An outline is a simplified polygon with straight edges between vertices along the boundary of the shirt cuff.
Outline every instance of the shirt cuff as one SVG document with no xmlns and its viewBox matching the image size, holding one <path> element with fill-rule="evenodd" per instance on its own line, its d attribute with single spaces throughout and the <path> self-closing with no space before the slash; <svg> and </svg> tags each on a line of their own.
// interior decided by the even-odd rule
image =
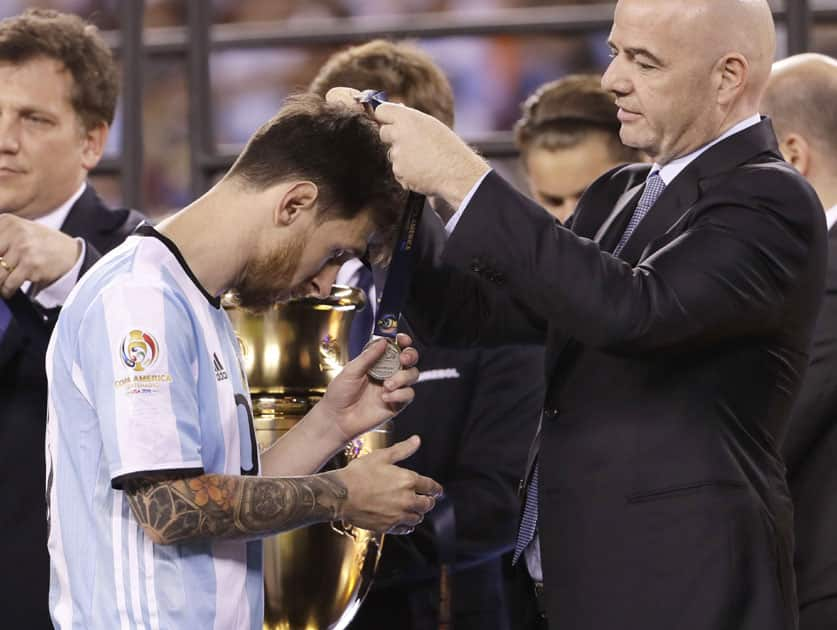
<svg viewBox="0 0 837 630">
<path fill-rule="evenodd" d="M 34 301 L 44 308 L 49 309 L 55 308 L 63 305 L 79 278 L 81 269 L 86 253 L 86 244 L 84 239 L 78 238 L 76 240 L 81 243 L 80 254 L 77 260 L 71 269 L 63 276 L 38 292 L 34 297 Z"/>
<path fill-rule="evenodd" d="M 485 179 L 494 169 L 489 169 L 474 185 L 465 197 L 456 213 L 451 217 L 445 226 L 445 229 L 448 236 L 452 234 L 464 212 L 473 197 Z"/>
</svg>

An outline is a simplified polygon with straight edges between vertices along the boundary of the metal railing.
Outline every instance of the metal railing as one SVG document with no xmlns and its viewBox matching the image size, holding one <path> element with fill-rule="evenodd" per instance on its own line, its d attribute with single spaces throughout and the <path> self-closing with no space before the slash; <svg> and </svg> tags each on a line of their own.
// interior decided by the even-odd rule
<svg viewBox="0 0 837 630">
<path fill-rule="evenodd" d="M 188 24 L 184 27 L 142 29 L 143 0 L 124 0 L 120 4 L 121 32 L 105 33 L 109 43 L 123 60 L 122 129 L 122 155 L 118 158 L 104 161 L 96 172 L 121 175 L 125 204 L 141 207 L 142 148 L 142 112 L 141 91 L 144 64 L 147 58 L 171 57 L 188 60 L 190 186 L 192 195 L 198 196 L 207 189 L 212 176 L 230 167 L 240 147 L 217 146 L 214 140 L 213 115 L 209 66 L 211 53 L 231 49 L 258 49 L 301 46 L 346 45 L 378 38 L 431 38 L 506 35 L 585 34 L 609 30 L 612 20 L 613 4 L 604 4 L 499 10 L 479 14 L 469 13 L 396 16 L 311 20 L 301 24 L 286 24 L 278 22 L 211 25 L 211 3 L 204 0 L 188 0 Z M 808 51 L 813 23 L 837 23 L 837 9 L 811 9 L 809 0 L 786 0 L 786 8 L 774 12 L 776 22 L 786 27 L 788 54 Z M 501 132 L 466 139 L 488 158 L 509 158 L 517 154 L 510 134 Z"/>
</svg>

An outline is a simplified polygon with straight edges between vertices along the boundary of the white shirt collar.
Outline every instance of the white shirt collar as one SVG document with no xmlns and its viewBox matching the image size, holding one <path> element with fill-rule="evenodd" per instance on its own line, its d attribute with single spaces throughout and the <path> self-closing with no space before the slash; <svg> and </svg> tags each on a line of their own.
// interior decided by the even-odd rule
<svg viewBox="0 0 837 630">
<path fill-rule="evenodd" d="M 829 232 L 836 223 L 837 225 L 837 204 L 826 211 L 826 219 Z"/>
<path fill-rule="evenodd" d="M 361 269 L 364 266 L 361 260 L 357 258 L 353 258 L 344 263 L 339 270 L 334 284 L 340 285 L 353 286 L 357 286 L 359 281 L 358 277 Z"/>
<path fill-rule="evenodd" d="M 652 167 L 651 174 L 659 172 L 662 179 L 666 186 L 670 185 L 673 180 L 693 161 L 710 148 L 729 137 L 761 122 L 761 117 L 758 113 L 744 120 L 743 120 L 732 127 L 719 137 L 691 153 L 673 160 L 662 167 L 656 163 Z"/>
<path fill-rule="evenodd" d="M 87 185 L 84 181 L 79 189 L 63 204 L 53 211 L 34 220 L 37 223 L 56 230 L 60 230 L 73 206 L 85 191 Z"/>
</svg>

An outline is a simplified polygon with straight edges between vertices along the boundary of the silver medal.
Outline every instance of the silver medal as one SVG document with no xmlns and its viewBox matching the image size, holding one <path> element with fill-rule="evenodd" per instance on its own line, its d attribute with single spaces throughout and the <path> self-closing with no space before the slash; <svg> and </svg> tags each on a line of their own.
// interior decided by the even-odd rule
<svg viewBox="0 0 837 630">
<path fill-rule="evenodd" d="M 394 375 L 401 368 L 400 359 L 400 349 L 395 341 L 386 339 L 386 349 L 384 354 L 382 355 L 368 372 L 369 376 L 376 380 L 382 381 Z M 364 350 L 372 344 L 378 341 L 379 337 L 374 337 L 365 345 Z"/>
</svg>

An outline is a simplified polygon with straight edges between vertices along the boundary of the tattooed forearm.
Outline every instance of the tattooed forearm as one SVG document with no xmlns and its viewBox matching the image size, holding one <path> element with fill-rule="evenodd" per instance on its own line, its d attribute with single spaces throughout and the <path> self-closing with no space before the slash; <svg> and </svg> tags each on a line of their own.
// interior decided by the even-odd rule
<svg viewBox="0 0 837 630">
<path fill-rule="evenodd" d="M 255 538 L 273 534 L 318 522 L 339 519 L 340 509 L 348 495 L 346 488 L 332 472 L 313 476 L 286 478 L 265 478 L 218 475 L 204 475 L 192 478 L 159 481 L 152 479 L 132 480 L 125 483 L 125 490 L 135 517 L 154 542 L 164 544 L 212 538 L 234 539 Z"/>
</svg>

